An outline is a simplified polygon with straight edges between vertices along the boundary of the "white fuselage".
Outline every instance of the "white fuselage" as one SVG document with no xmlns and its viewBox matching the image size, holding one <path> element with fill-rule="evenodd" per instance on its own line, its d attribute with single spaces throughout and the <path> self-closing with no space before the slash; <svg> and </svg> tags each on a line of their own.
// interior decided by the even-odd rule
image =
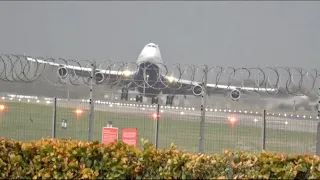
<svg viewBox="0 0 320 180">
<path fill-rule="evenodd" d="M 156 44 L 152 43 L 148 43 L 142 50 L 139 55 L 137 60 L 138 70 L 134 78 L 135 84 L 139 84 L 138 85 L 137 89 L 139 93 L 143 94 L 143 96 L 148 97 L 154 97 L 158 96 L 161 91 L 160 89 L 162 88 L 163 84 L 162 85 L 160 79 L 164 68 L 164 63 L 162 59 L 159 47 Z"/>
<path fill-rule="evenodd" d="M 157 45 L 153 43 L 149 43 L 143 48 L 139 55 L 137 60 L 137 64 L 139 65 L 143 63 L 148 63 L 156 65 L 160 68 L 160 73 L 162 69 L 163 71 L 164 62 L 162 59 L 160 50 L 158 45 Z"/>
</svg>

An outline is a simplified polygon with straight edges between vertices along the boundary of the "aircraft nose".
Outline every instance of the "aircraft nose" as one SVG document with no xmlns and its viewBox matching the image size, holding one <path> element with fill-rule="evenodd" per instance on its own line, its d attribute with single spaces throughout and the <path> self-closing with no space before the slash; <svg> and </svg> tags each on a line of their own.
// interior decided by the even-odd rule
<svg viewBox="0 0 320 180">
<path fill-rule="evenodd" d="M 157 54 L 157 52 L 155 51 L 148 51 L 147 53 L 143 54 L 143 58 L 145 61 L 152 60 L 154 59 Z"/>
<path fill-rule="evenodd" d="M 309 97 L 307 96 L 303 96 L 304 101 L 305 100 L 309 100 Z"/>
</svg>

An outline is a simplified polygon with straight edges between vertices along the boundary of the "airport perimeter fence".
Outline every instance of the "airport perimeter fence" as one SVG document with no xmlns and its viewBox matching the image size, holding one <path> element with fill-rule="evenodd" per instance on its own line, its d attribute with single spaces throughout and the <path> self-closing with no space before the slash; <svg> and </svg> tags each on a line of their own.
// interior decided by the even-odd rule
<svg viewBox="0 0 320 180">
<path fill-rule="evenodd" d="M 121 140 L 121 130 L 124 128 L 137 128 L 138 132 L 138 144 L 140 147 L 140 139 L 143 138 L 150 141 L 161 149 L 170 147 L 171 142 L 176 145 L 182 150 L 189 152 L 199 152 L 200 148 L 200 135 L 203 134 L 204 150 L 205 153 L 222 153 L 225 149 L 238 150 L 243 150 L 255 152 L 263 150 L 276 152 L 293 153 L 304 153 L 319 154 L 319 148 L 316 144 L 320 140 L 317 114 L 308 112 L 270 112 L 262 110 L 206 109 L 204 128 L 200 129 L 201 115 L 200 107 L 184 107 L 168 106 L 121 102 L 112 102 L 94 101 L 93 140 L 102 141 L 102 128 L 108 126 L 117 127 L 119 130 L 119 140 Z M 89 136 L 89 103 L 85 100 L 49 99 L 5 98 L 0 99 L 0 136 L 25 141 L 35 140 L 47 137 L 66 138 L 87 141 Z"/>
</svg>

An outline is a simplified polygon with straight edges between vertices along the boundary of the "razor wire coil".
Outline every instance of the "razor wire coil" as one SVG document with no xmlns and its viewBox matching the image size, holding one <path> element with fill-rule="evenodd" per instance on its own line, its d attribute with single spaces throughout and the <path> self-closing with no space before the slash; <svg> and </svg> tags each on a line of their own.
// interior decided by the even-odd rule
<svg viewBox="0 0 320 180">
<path fill-rule="evenodd" d="M 241 90 L 251 93 L 258 93 L 263 92 L 271 95 L 278 94 L 284 94 L 298 96 L 308 96 L 314 94 L 320 97 L 320 83 L 319 70 L 315 69 L 306 70 L 302 68 L 286 67 L 253 67 L 249 68 L 241 67 L 242 68 L 200 65 L 187 65 L 175 64 L 171 65 L 160 63 L 146 63 L 142 66 L 136 62 L 120 62 L 108 60 L 96 63 L 95 82 L 97 85 L 124 86 L 129 87 L 133 85 L 142 89 L 145 85 L 148 87 L 157 90 L 162 90 L 168 88 L 190 90 L 201 83 L 205 76 L 207 76 L 208 82 L 213 90 L 222 92 L 228 90 L 233 86 L 237 87 Z M 47 81 L 54 84 L 90 85 L 90 72 L 92 61 L 88 60 L 69 60 L 61 58 L 47 58 L 8 54 L 0 54 L 0 80 L 7 82 L 31 83 L 37 81 Z M 144 71 L 143 81 L 138 81 L 135 76 L 131 76 L 133 71 Z M 155 75 L 146 80 L 146 76 L 151 74 Z M 276 89 L 276 91 L 271 91 L 268 89 Z M 242 87 L 251 87 L 246 89 Z"/>
</svg>

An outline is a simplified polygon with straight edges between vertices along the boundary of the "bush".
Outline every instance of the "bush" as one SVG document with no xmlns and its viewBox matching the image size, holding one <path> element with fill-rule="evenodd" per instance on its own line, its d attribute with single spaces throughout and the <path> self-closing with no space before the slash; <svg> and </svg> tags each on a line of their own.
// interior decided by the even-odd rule
<svg viewBox="0 0 320 180">
<path fill-rule="evenodd" d="M 315 179 L 320 178 L 320 171 L 319 157 L 310 155 L 290 155 L 265 152 L 260 153 L 238 152 L 225 151 L 222 155 L 210 154 L 197 154 L 187 153 L 180 151 L 173 145 L 167 150 L 157 150 L 147 141 L 143 141 L 143 147 L 141 150 L 135 147 L 120 142 L 103 145 L 98 142 L 83 142 L 70 140 L 43 139 L 38 141 L 24 142 L 9 140 L 2 138 L 0 144 L 0 178 L 13 179 L 72 179 L 76 178 L 87 179 L 147 179 L 151 178 L 156 179 L 225 179 L 229 178 L 240 179 L 274 179 L 278 178 L 285 179 Z"/>
</svg>

